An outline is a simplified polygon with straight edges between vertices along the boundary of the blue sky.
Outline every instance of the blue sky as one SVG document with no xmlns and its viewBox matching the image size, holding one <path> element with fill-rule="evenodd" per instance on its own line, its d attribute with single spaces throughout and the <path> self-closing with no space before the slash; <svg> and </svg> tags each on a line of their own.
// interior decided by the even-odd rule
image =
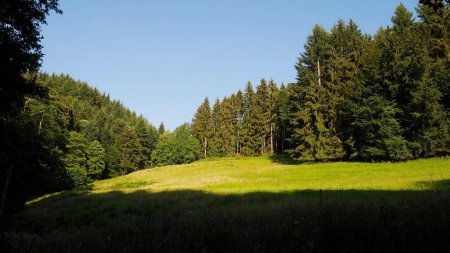
<svg viewBox="0 0 450 253">
<path fill-rule="evenodd" d="M 122 102 L 127 107 L 143 115 L 157 127 L 162 120 L 170 130 L 185 122 L 190 122 L 196 109 L 207 95 L 213 103 L 215 98 L 221 98 L 243 88 L 247 81 L 257 84 L 261 78 L 272 79 L 279 84 L 294 81 L 296 75 L 294 65 L 314 24 L 320 24 L 328 29 L 340 18 L 346 20 L 353 19 L 364 33 L 374 34 L 379 27 L 388 25 L 396 7 L 401 1 L 411 12 L 417 4 L 418 0 L 369 0 L 313 1 L 287 0 L 283 1 L 253 0 L 225 0 L 221 1 L 201 0 L 182 1 L 168 0 L 135 0 L 121 1 L 99 0 L 59 0 L 63 15 L 52 14 L 48 19 L 48 25 L 42 28 L 44 52 L 42 70 L 51 73 L 66 73 L 78 80 L 84 81 Z"/>
</svg>

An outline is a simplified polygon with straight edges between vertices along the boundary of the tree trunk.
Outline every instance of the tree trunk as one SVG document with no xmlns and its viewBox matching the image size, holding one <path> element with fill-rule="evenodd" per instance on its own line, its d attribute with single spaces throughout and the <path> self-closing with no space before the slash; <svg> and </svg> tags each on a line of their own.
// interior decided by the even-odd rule
<svg viewBox="0 0 450 253">
<path fill-rule="evenodd" d="M 206 160 L 207 154 L 207 139 L 205 135 L 204 140 L 204 157 Z"/>
<path fill-rule="evenodd" d="M 320 69 L 320 62 L 318 58 L 317 63 L 317 69 L 318 81 L 318 85 L 321 86 L 321 82 Z"/>
<path fill-rule="evenodd" d="M 9 185 L 10 180 L 12 172 L 13 165 L 12 163 L 9 167 L 5 182 L 0 205 L 0 217 L 2 217 L 4 212 L 5 203 L 6 203 L 7 192 Z"/>
<path fill-rule="evenodd" d="M 265 136 L 262 140 L 261 155 L 264 155 L 265 143 Z"/>
<path fill-rule="evenodd" d="M 43 120 L 44 114 L 42 114 L 41 119 L 39 122 L 38 133 L 39 136 L 41 133 Z"/>
<path fill-rule="evenodd" d="M 26 97 L 23 108 L 23 111 L 25 111 L 28 106 L 28 105 L 30 98 Z"/>
<path fill-rule="evenodd" d="M 317 59 L 317 76 L 319 83 L 319 87 L 321 85 L 320 74 L 320 62 L 318 58 Z"/>
<path fill-rule="evenodd" d="M 238 132 L 236 144 L 236 154 L 239 154 L 240 152 L 240 145 L 239 141 L 240 135 L 240 131 L 238 128 Z"/>
<path fill-rule="evenodd" d="M 273 127 L 271 122 L 270 127 L 270 142 L 271 154 L 275 153 L 274 152 L 273 139 Z"/>
<path fill-rule="evenodd" d="M 281 154 L 284 155 L 284 151 L 285 137 L 285 127 L 284 120 L 282 120 L 282 134 L 281 147 L 282 151 Z"/>
</svg>

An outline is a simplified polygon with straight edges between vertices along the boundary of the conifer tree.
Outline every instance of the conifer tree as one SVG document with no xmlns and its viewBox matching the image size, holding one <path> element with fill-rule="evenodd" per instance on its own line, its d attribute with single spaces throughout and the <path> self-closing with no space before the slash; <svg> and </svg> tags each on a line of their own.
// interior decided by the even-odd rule
<svg viewBox="0 0 450 253">
<path fill-rule="evenodd" d="M 153 150 L 156 144 L 157 140 L 157 134 L 155 137 L 155 133 L 156 129 L 151 129 L 154 127 L 150 127 L 147 121 L 141 116 L 137 118 L 137 122 L 135 127 L 135 131 L 139 140 L 140 144 L 142 147 L 142 158 L 140 163 L 139 164 L 139 169 L 142 169 L 146 167 L 151 165 L 151 153 Z"/>
<path fill-rule="evenodd" d="M 135 131 L 132 127 L 125 124 L 122 129 L 116 140 L 116 146 L 118 147 L 120 154 L 119 166 L 118 169 L 119 169 L 118 173 L 122 175 L 138 170 L 143 158 L 142 151 L 142 147 L 139 141 L 139 139 Z"/>
<path fill-rule="evenodd" d="M 450 5 L 449 1 L 440 0 L 436 1 L 428 1 L 424 0 L 416 9 L 422 21 L 418 26 L 420 38 L 424 39 L 424 43 L 428 56 L 428 67 L 424 78 L 427 82 L 420 81 L 417 92 L 429 92 L 428 96 L 423 97 L 422 107 L 426 106 L 427 110 L 421 113 L 422 122 L 433 123 L 423 128 L 428 129 L 423 132 L 421 139 L 427 139 L 425 146 L 431 144 L 435 146 L 433 154 L 446 154 L 450 153 L 450 61 Z M 439 96 L 435 90 L 437 88 L 441 94 L 438 103 L 444 108 L 441 110 L 430 110 L 429 108 L 436 108 L 436 101 L 432 101 L 437 97 L 430 97 L 433 93 Z M 418 103 L 416 94 L 413 99 L 414 104 Z M 427 112 L 434 117 L 426 119 Z M 435 136 L 433 138 L 425 137 L 431 134 Z M 425 152 L 423 155 L 426 156 L 432 155 Z M 431 86 L 430 92 L 426 86 Z M 441 114 L 441 120 L 437 116 Z M 432 99 L 429 102 L 427 98 Z M 439 111 L 443 112 L 437 113 Z"/>
<path fill-rule="evenodd" d="M 279 147 L 278 152 L 280 154 L 285 154 L 285 147 L 287 146 L 288 138 L 288 134 L 289 122 L 291 114 L 290 111 L 291 107 L 289 101 L 289 92 L 285 85 L 282 84 L 276 97 L 276 102 L 275 100 L 276 105 L 277 125 L 278 125 L 277 132 L 277 142 Z M 288 85 L 292 86 L 293 84 Z"/>
<path fill-rule="evenodd" d="M 244 155 L 254 156 L 260 152 L 260 141 L 258 137 L 257 121 L 255 107 L 255 93 L 252 85 L 249 81 L 246 86 L 245 92 L 243 95 L 242 120 L 242 127 L 240 131 L 240 141 L 241 145 L 240 148 L 240 152 Z"/>
<path fill-rule="evenodd" d="M 351 107 L 352 122 L 349 126 L 353 132 L 354 142 L 356 152 L 352 154 L 350 158 L 357 158 L 365 160 L 403 160 L 410 157 L 410 152 L 407 146 L 407 142 L 402 135 L 402 129 L 400 124 L 396 117 L 399 110 L 396 106 L 395 100 L 392 96 L 395 92 L 395 87 L 390 86 L 391 83 L 384 81 L 385 76 L 382 71 L 383 57 L 383 51 L 380 47 L 385 44 L 386 35 L 386 31 L 382 29 L 377 33 L 374 43 L 367 43 L 365 49 L 367 52 L 363 58 L 361 78 L 363 85 L 357 86 L 356 94 L 352 99 L 355 105 Z"/>
<path fill-rule="evenodd" d="M 340 140 L 337 136 L 334 128 L 335 110 L 332 87 L 327 69 L 333 56 L 333 51 L 329 41 L 329 35 L 321 26 L 315 26 L 312 35 L 308 37 L 307 43 L 305 46 L 305 53 L 302 54 L 296 66 L 298 73 L 298 81 L 297 88 L 300 93 L 300 107 L 295 111 L 291 121 L 295 128 L 291 138 L 294 142 L 295 148 L 290 153 L 295 157 L 302 160 L 332 160 L 341 158 L 343 154 L 342 144 Z"/>
<path fill-rule="evenodd" d="M 223 127 L 222 126 L 224 123 L 223 113 L 222 110 L 222 106 L 219 100 L 220 99 L 216 99 L 211 112 L 211 119 L 212 131 L 210 145 L 210 152 L 212 156 L 216 156 L 220 157 L 225 155 L 225 151 L 224 146 L 225 146 L 224 139 Z"/>
<path fill-rule="evenodd" d="M 87 175 L 90 179 L 95 180 L 100 178 L 105 168 L 105 163 L 104 159 L 105 155 L 105 151 L 101 144 L 96 140 L 91 142 L 90 143 L 86 150 L 87 166 Z"/>
<path fill-rule="evenodd" d="M 192 133 L 195 138 L 201 143 L 203 151 L 203 158 L 206 158 L 208 156 L 209 146 L 208 142 L 209 142 L 213 132 L 211 117 L 211 111 L 210 104 L 208 98 L 205 98 L 204 102 L 200 106 L 197 110 L 194 116 L 192 123 Z"/>
<path fill-rule="evenodd" d="M 423 0 L 417 10 L 421 21 L 415 21 L 412 14 L 401 3 L 397 8 L 392 19 L 393 26 L 380 29 L 374 37 L 362 33 L 356 24 L 351 20 L 347 23 L 339 19 L 329 33 L 317 25 L 307 40 L 305 52 L 301 54 L 296 65 L 297 83 L 278 88 L 274 82 L 262 80 L 255 90 L 249 82 L 244 92 L 240 91 L 215 104 L 211 121 L 212 136 L 211 153 L 217 153 L 216 140 L 220 139 L 222 154 L 260 155 L 277 152 L 282 154 L 287 150 L 295 158 L 302 160 L 316 160 L 320 161 L 346 159 L 377 160 L 404 160 L 413 157 L 424 157 L 450 153 L 450 74 L 449 5 L 448 1 L 434 0 Z"/>
<path fill-rule="evenodd" d="M 397 8 L 392 19 L 393 25 L 392 29 L 388 29 L 388 33 L 386 36 L 387 43 L 382 47 L 384 60 L 382 66 L 382 71 L 386 73 L 385 82 L 396 90 L 395 100 L 399 108 L 399 120 L 403 129 L 403 135 L 408 142 L 411 150 L 416 157 L 430 156 L 435 154 L 438 149 L 442 149 L 444 144 L 440 140 L 445 139 L 447 136 L 443 130 L 443 124 L 445 117 L 444 109 L 439 103 L 441 95 L 436 83 L 431 77 L 433 69 L 427 50 L 428 41 L 419 36 L 418 27 L 413 18 L 413 14 L 406 9 L 401 3 Z"/>
<path fill-rule="evenodd" d="M 270 136 L 271 117 L 270 104 L 270 93 L 269 88 L 266 81 L 262 79 L 260 84 L 256 88 L 256 92 L 250 106 L 252 113 L 249 119 L 252 123 L 252 127 L 254 132 L 254 136 L 253 137 L 258 144 L 258 148 L 254 151 L 262 155 L 264 155 L 267 151 L 267 141 Z"/>
<path fill-rule="evenodd" d="M 237 129 L 237 116 L 236 118 L 237 110 L 235 107 L 235 94 L 232 94 L 229 98 L 225 97 L 222 101 L 221 105 L 222 111 L 222 116 L 223 118 L 221 126 L 220 126 L 223 139 L 223 146 L 225 154 L 230 156 L 236 153 Z"/>
<path fill-rule="evenodd" d="M 236 122 L 236 144 L 235 142 L 236 148 L 236 154 L 242 154 L 243 132 L 244 119 L 245 109 L 246 111 L 244 100 L 244 95 L 243 93 L 240 89 L 233 98 L 233 111 L 235 115 L 234 115 Z"/>
<path fill-rule="evenodd" d="M 351 124 L 351 111 L 354 104 L 351 99 L 355 95 L 355 91 L 361 83 L 359 80 L 362 58 L 364 53 L 364 43 L 370 39 L 362 35 L 356 24 L 351 19 L 347 25 L 343 20 L 339 20 L 335 26 L 331 29 L 331 42 L 334 52 L 333 58 L 331 59 L 329 71 L 330 75 L 330 79 L 333 89 L 334 109 L 336 116 L 334 120 L 334 124 L 337 134 L 342 141 L 348 157 L 355 153 L 354 142 L 354 137 L 348 126 Z"/>
<path fill-rule="evenodd" d="M 164 124 L 165 123 L 161 122 L 158 129 L 159 134 L 161 135 L 166 131 L 165 128 Z"/>
<path fill-rule="evenodd" d="M 270 154 L 272 154 L 276 153 L 276 149 L 277 149 L 276 145 L 277 141 L 276 142 L 277 137 L 276 134 L 278 125 L 277 124 L 278 113 L 277 110 L 277 99 L 279 92 L 279 90 L 276 84 L 273 80 L 270 80 L 268 86 L 269 84 L 269 97 L 268 101 L 269 113 L 269 140 Z"/>
</svg>

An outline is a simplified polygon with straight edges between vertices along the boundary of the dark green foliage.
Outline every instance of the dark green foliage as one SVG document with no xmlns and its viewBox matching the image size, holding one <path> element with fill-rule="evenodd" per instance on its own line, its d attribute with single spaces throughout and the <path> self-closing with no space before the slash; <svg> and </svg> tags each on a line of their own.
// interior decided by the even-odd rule
<svg viewBox="0 0 450 253">
<path fill-rule="evenodd" d="M 154 149 L 159 139 L 159 131 L 153 126 L 148 123 L 146 119 L 141 116 L 137 118 L 137 122 L 135 127 L 135 131 L 139 140 L 140 144 L 142 148 L 142 158 L 138 166 L 139 170 L 151 166 L 151 153 Z"/>
<path fill-rule="evenodd" d="M 256 91 L 251 107 L 253 114 L 248 115 L 253 118 L 252 121 L 254 122 L 253 127 L 255 131 L 255 135 L 254 138 L 258 144 L 257 153 L 263 155 L 270 152 L 270 146 L 268 146 L 268 139 L 270 139 L 271 126 L 272 120 L 272 115 L 270 102 L 275 102 L 270 100 L 271 98 L 271 91 L 270 91 L 266 81 L 262 78 L 260 85 L 256 86 Z"/>
<path fill-rule="evenodd" d="M 165 123 L 161 122 L 158 129 L 158 133 L 161 135 L 166 131 L 165 128 L 164 124 Z"/>
<path fill-rule="evenodd" d="M 121 151 L 121 159 L 120 161 L 121 173 L 125 174 L 130 172 L 135 171 L 139 168 L 139 164 L 143 158 L 142 155 L 142 146 L 140 145 L 138 137 L 134 131 L 131 127 L 127 127 L 127 128 L 123 130 L 122 135 L 118 137 L 116 141 L 116 145 L 118 146 Z"/>
<path fill-rule="evenodd" d="M 42 135 L 36 135 L 36 129 L 34 125 L 16 120 L 3 121 L 0 130 L 1 142 L 0 163 L 1 175 L 0 179 L 1 185 L 1 202 L 0 223 L 11 214 L 21 208 L 28 199 L 36 197 L 49 191 L 54 191 L 62 189 L 66 187 L 68 182 L 63 162 L 59 157 L 62 157 L 62 152 L 56 148 L 52 149 L 46 146 L 45 140 Z"/>
<path fill-rule="evenodd" d="M 257 137 L 258 133 L 257 125 L 258 123 L 256 117 L 256 111 L 255 93 L 252 85 L 249 81 L 246 86 L 245 92 L 243 94 L 242 117 L 242 127 L 240 133 L 241 146 L 240 147 L 240 153 L 248 156 L 252 156 L 260 154 L 260 142 Z"/>
<path fill-rule="evenodd" d="M 268 84 L 269 94 L 268 98 L 266 102 L 266 105 L 268 109 L 268 118 L 267 123 L 268 133 L 265 140 L 265 145 L 268 153 L 272 155 L 276 154 L 277 148 L 277 133 L 278 129 L 277 120 L 277 100 L 279 89 L 274 81 L 270 80 Z"/>
<path fill-rule="evenodd" d="M 112 101 L 105 95 L 83 83 L 74 80 L 68 76 L 40 74 L 37 79 L 41 85 L 48 88 L 52 98 L 49 105 L 45 105 L 38 111 L 46 111 L 41 132 L 46 133 L 51 125 L 44 120 L 50 117 L 48 110 L 54 107 L 59 108 L 61 125 L 58 131 L 52 130 L 55 134 L 59 131 L 74 131 L 83 134 L 88 142 L 98 141 L 104 150 L 104 154 L 101 159 L 105 165 L 101 173 L 95 175 L 90 179 L 97 179 L 124 174 L 151 166 L 151 154 L 159 138 L 158 130 L 148 123 L 146 119 L 123 107 L 119 101 Z M 35 100 L 30 100 L 30 114 L 34 116 L 35 123 L 40 121 L 39 112 L 35 112 L 32 106 Z"/>
<path fill-rule="evenodd" d="M 152 163 L 156 166 L 161 166 L 173 164 L 176 163 L 172 160 L 175 160 L 174 157 L 173 153 L 175 148 L 175 143 L 174 138 L 173 138 L 171 133 L 167 132 L 165 132 L 160 136 L 160 140 L 157 144 L 155 149 L 152 152 Z"/>
<path fill-rule="evenodd" d="M 220 103 L 216 101 L 215 108 L 220 108 L 220 119 L 204 120 L 220 142 L 220 147 L 203 145 L 205 154 L 210 151 L 213 156 L 242 154 L 249 156 L 288 152 L 292 157 L 302 161 L 355 160 L 401 160 L 450 154 L 450 13 L 448 1 L 421 1 L 417 9 L 420 20 L 416 21 L 402 3 L 396 8 L 390 27 L 380 28 L 374 37 L 362 33 L 352 19 L 347 23 L 339 19 L 329 32 L 316 24 L 295 66 L 297 71 L 297 83 L 278 88 L 272 80 L 268 85 L 264 79 L 255 89 L 248 83 L 243 93 L 239 92 L 223 99 Z M 206 138 L 195 136 L 203 143 Z M 205 111 L 204 115 L 212 115 Z"/>
<path fill-rule="evenodd" d="M 192 133 L 195 138 L 200 142 L 203 148 L 203 158 L 206 158 L 211 145 L 209 144 L 211 137 L 213 133 L 213 124 L 211 118 L 211 111 L 210 104 L 208 98 L 205 98 L 204 102 L 200 106 L 197 110 L 192 121 Z"/>
<path fill-rule="evenodd" d="M 330 81 L 330 73 L 329 69 L 333 59 L 333 49 L 330 42 L 330 36 L 320 25 L 313 28 L 313 34 L 308 37 L 308 41 L 305 47 L 305 53 L 302 54 L 296 66 L 298 73 L 298 90 L 300 94 L 299 101 L 300 106 L 295 110 L 291 116 L 291 124 L 295 126 L 294 132 L 290 138 L 295 144 L 295 148 L 290 152 L 293 156 L 301 160 L 334 160 L 342 158 L 344 154 L 341 140 L 337 136 L 335 127 L 336 123 L 336 109 L 338 100 L 335 89 L 335 84 Z"/>
<path fill-rule="evenodd" d="M 450 1 L 448 0 L 419 0 L 419 3 L 430 8 L 435 11 L 436 11 L 446 6 L 447 3 L 447 7 L 450 3 Z"/>
<path fill-rule="evenodd" d="M 377 95 L 374 95 L 362 100 L 361 106 L 356 106 L 352 112 L 353 120 L 351 127 L 355 135 L 355 147 L 359 152 L 354 155 L 364 160 L 369 160 L 373 159 L 378 160 L 403 160 L 409 158 L 410 156 L 406 141 L 402 138 L 400 125 L 395 118 L 396 108 L 382 97 Z"/>
<path fill-rule="evenodd" d="M 86 157 L 87 141 L 83 134 L 75 132 L 69 132 L 69 139 L 68 143 L 66 147 L 67 151 L 66 155 L 64 159 L 65 166 L 69 176 L 72 182 L 72 186 L 76 186 L 75 187 L 86 184 L 89 180 L 87 173 L 87 159 Z"/>
<path fill-rule="evenodd" d="M 191 127 L 187 123 L 180 126 L 171 133 L 167 132 L 162 135 L 158 143 L 152 153 L 152 162 L 154 166 L 162 166 L 176 164 L 180 164 L 189 163 L 194 161 L 198 159 L 200 155 L 200 144 L 198 140 L 191 135 Z"/>
<path fill-rule="evenodd" d="M 224 131 L 224 129 L 222 126 L 224 123 L 224 117 L 221 103 L 220 103 L 219 99 L 216 99 L 212 109 L 211 112 L 211 118 L 212 132 L 209 147 L 210 145 L 210 155 L 216 157 L 220 157 L 225 155 Z"/>
<path fill-rule="evenodd" d="M 278 132 L 276 140 L 277 145 L 278 149 L 277 149 L 279 154 L 284 154 L 287 145 L 286 141 L 289 135 L 290 137 L 289 130 L 290 109 L 289 96 L 289 92 L 287 88 L 282 84 L 275 98 L 275 126 L 279 128 L 277 128 Z"/>
<path fill-rule="evenodd" d="M 42 38 L 40 34 L 41 25 L 46 23 L 46 16 L 52 11 L 58 13 L 62 13 L 58 6 L 58 0 L 32 0 L 28 1 L 2 0 L 0 4 L 0 73 L 2 80 L 2 87 L 0 91 L 0 118 L 14 116 L 20 113 L 24 106 L 25 101 L 27 97 L 46 97 L 46 90 L 36 84 L 35 79 L 26 79 L 22 76 L 27 72 L 34 72 L 39 70 L 42 55 L 40 42 Z"/>
<path fill-rule="evenodd" d="M 223 147 L 224 155 L 229 155 L 227 156 L 235 155 L 237 151 L 237 127 L 238 120 L 237 122 L 238 107 L 236 101 L 236 96 L 234 93 L 232 96 L 224 98 L 221 104 L 222 122 L 219 127 L 222 137 L 222 143 Z"/>
<path fill-rule="evenodd" d="M 88 177 L 94 180 L 100 178 L 105 168 L 105 151 L 101 144 L 96 140 L 91 142 L 86 150 L 87 164 L 87 173 Z"/>
<path fill-rule="evenodd" d="M 8 0 L 1 0 L 0 5 L 0 110 L 0 187 L 1 191 L 0 200 L 0 228 L 4 217 L 23 205 L 25 199 L 48 190 L 55 190 L 59 176 L 60 161 L 54 157 L 58 155 L 58 149 L 45 145 L 44 139 L 37 134 L 33 124 L 29 121 L 22 121 L 22 112 L 26 109 L 29 98 L 40 98 L 44 100 L 48 98 L 48 93 L 46 89 L 38 85 L 33 75 L 25 76 L 27 72 L 35 72 L 39 70 L 42 56 L 42 47 L 40 43 L 42 38 L 40 34 L 41 25 L 46 24 L 46 17 L 51 12 L 62 13 L 58 6 L 58 0 L 30 0 L 26 1 Z"/>
</svg>

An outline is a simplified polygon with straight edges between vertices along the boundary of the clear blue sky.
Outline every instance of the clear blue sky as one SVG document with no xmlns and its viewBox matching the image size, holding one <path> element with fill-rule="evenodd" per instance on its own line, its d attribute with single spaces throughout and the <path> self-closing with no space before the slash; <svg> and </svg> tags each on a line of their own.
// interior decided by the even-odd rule
<svg viewBox="0 0 450 253">
<path fill-rule="evenodd" d="M 329 29 L 339 18 L 356 21 L 363 32 L 374 34 L 378 28 L 389 24 L 395 8 L 402 1 L 412 12 L 419 0 L 347 0 L 311 1 L 289 0 L 282 1 L 270 0 L 225 0 L 221 1 L 143 0 L 116 1 L 104 0 L 60 0 L 63 15 L 52 14 L 48 19 L 48 25 L 42 29 L 44 52 L 42 71 L 53 73 L 66 73 L 78 80 L 85 81 L 114 98 L 122 101 L 124 105 L 144 116 L 157 127 L 162 120 L 170 131 L 183 122 L 190 122 L 196 109 L 207 95 L 213 103 L 215 98 L 221 98 L 243 88 L 247 81 L 257 84 L 261 78 L 272 79 L 279 84 L 294 81 L 296 75 L 294 65 L 314 24 L 320 24 Z"/>
</svg>

